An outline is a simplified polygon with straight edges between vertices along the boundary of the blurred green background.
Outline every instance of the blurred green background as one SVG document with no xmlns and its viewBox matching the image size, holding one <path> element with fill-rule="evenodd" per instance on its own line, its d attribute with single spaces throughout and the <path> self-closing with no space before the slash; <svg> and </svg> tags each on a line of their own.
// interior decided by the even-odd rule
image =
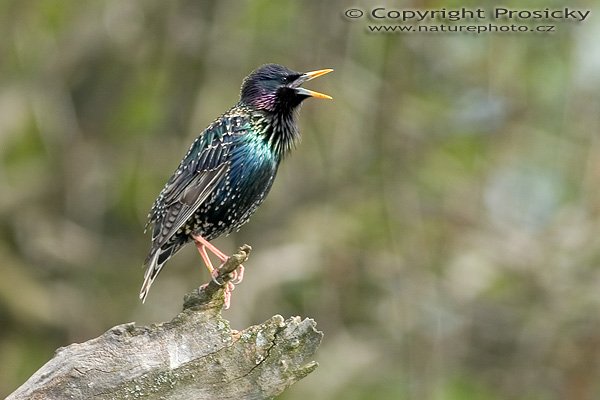
<svg viewBox="0 0 600 400">
<path fill-rule="evenodd" d="M 142 233 L 148 209 L 196 135 L 237 100 L 242 78 L 262 63 L 277 62 L 301 71 L 331 67 L 337 71 L 308 85 L 335 97 L 333 102 L 308 100 L 299 116 L 304 141 L 282 167 L 268 200 L 240 232 L 214 242 L 228 253 L 246 241 L 254 247 L 244 283 L 234 292 L 232 308 L 224 314 L 238 330 L 276 314 L 310 316 L 326 334 L 317 356 L 321 368 L 283 394 L 282 399 L 600 399 L 600 58 L 598 2 L 570 2 L 569 7 L 593 11 L 584 23 L 558 23 L 555 34 L 368 34 L 366 21 L 343 18 L 345 8 L 372 9 L 372 1 L 277 1 L 41 0 L 0 1 L 0 398 L 11 392 L 52 356 L 57 347 L 94 338 L 113 326 L 130 320 L 142 324 L 169 320 L 180 310 L 184 293 L 209 279 L 193 246 L 173 258 L 156 282 L 145 306 L 137 300 L 150 239 Z M 486 5 L 473 2 L 393 1 L 376 4 L 394 8 L 434 9 Z M 564 7 L 566 2 L 530 1 L 526 8 Z M 503 5 L 523 9 L 522 2 L 506 1 Z"/>
</svg>

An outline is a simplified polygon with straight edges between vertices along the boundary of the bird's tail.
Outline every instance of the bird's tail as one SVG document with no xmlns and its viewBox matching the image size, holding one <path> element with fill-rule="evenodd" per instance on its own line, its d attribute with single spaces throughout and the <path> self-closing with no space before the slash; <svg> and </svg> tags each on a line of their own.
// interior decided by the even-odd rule
<svg viewBox="0 0 600 400">
<path fill-rule="evenodd" d="M 143 303 L 144 303 L 149 292 L 151 285 L 158 275 L 167 261 L 179 250 L 181 244 L 175 243 L 168 246 L 156 249 L 156 251 L 150 253 L 144 265 L 146 266 L 146 270 L 143 283 L 140 292 L 139 297 Z"/>
</svg>

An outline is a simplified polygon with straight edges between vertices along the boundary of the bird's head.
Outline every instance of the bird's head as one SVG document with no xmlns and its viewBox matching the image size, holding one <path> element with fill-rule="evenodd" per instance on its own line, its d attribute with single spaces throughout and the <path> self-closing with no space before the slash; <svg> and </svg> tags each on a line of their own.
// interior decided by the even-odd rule
<svg viewBox="0 0 600 400">
<path fill-rule="evenodd" d="M 306 89 L 301 87 L 303 83 L 333 71 L 332 69 L 325 69 L 303 73 L 297 72 L 277 64 L 267 64 L 259 68 L 250 74 L 243 82 L 241 92 L 241 102 L 256 108 L 270 112 L 291 112 L 304 100 L 310 97 L 325 99 L 332 99 L 328 95 Z"/>
</svg>

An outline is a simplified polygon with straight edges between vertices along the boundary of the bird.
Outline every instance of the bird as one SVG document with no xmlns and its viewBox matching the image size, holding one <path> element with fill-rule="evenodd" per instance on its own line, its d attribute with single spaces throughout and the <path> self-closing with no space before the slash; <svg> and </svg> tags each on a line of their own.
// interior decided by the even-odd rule
<svg viewBox="0 0 600 400">
<path fill-rule="evenodd" d="M 333 99 L 328 95 L 303 88 L 304 83 L 334 71 L 330 68 L 301 73 L 277 64 L 265 64 L 249 74 L 242 82 L 239 101 L 209 125 L 193 142 L 177 168 L 155 200 L 149 213 L 146 229 L 151 228 L 151 247 L 144 263 L 145 270 L 144 279 L 139 296 L 142 302 L 146 300 L 151 286 L 169 259 L 175 255 L 183 246 L 191 242 L 195 244 L 205 265 L 216 283 L 224 285 L 215 278 L 219 275 L 212 264 L 207 249 L 223 263 L 229 257 L 209 242 L 220 236 L 237 230 L 247 222 L 269 193 L 281 162 L 298 143 L 300 134 L 297 124 L 297 115 L 301 104 L 308 98 Z M 225 285 L 225 308 L 229 307 L 232 289 L 243 277 L 243 266 L 240 266 L 233 279 Z"/>
</svg>

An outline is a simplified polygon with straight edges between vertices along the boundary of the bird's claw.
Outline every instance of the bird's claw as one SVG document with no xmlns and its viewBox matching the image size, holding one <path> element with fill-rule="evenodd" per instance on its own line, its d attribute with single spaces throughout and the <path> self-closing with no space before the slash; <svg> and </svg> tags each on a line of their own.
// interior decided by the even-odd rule
<svg viewBox="0 0 600 400">
<path fill-rule="evenodd" d="M 211 270 L 211 278 L 214 283 L 221 287 L 224 287 L 224 309 L 229 309 L 231 302 L 231 294 L 235 289 L 235 285 L 241 283 L 243 279 L 244 273 L 244 266 L 240 265 L 233 271 L 229 274 L 232 280 L 226 281 L 220 277 L 219 272 L 223 265 L 227 260 L 226 258 L 219 268 Z"/>
<path fill-rule="evenodd" d="M 244 271 L 245 269 L 243 265 L 239 265 L 237 269 L 232 272 L 232 278 L 231 282 L 235 285 L 239 284 L 242 282 L 244 275 Z"/>
<path fill-rule="evenodd" d="M 213 271 L 211 274 L 211 278 L 213 282 L 219 286 L 224 286 L 226 283 L 223 279 L 219 277 L 219 273 L 218 270 L 213 270 Z"/>
<path fill-rule="evenodd" d="M 224 308 L 225 310 L 229 309 L 231 302 L 231 292 L 235 289 L 235 285 L 228 281 L 224 290 Z"/>
</svg>

